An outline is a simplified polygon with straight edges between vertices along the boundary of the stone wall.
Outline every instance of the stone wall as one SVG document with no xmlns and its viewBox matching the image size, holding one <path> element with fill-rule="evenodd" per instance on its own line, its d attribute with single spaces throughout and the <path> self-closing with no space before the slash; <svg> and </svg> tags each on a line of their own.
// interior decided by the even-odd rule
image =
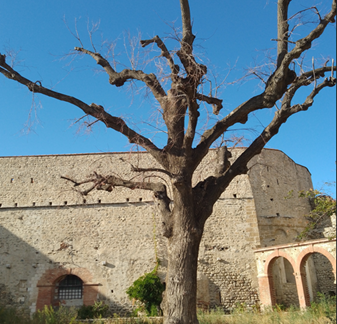
<svg viewBox="0 0 337 324">
<path fill-rule="evenodd" d="M 153 168 L 156 164 L 148 154 L 108 153 L 53 156 L 7 157 L 0 158 L 0 286 L 5 286 L 12 300 L 33 312 L 43 304 L 58 302 L 54 298 L 55 283 L 64 274 L 77 274 L 84 282 L 86 303 L 91 303 L 98 298 L 109 304 L 114 312 L 123 313 L 132 310 L 132 304 L 128 299 L 125 291 L 138 277 L 152 270 L 155 265 L 155 244 L 161 261 L 159 274 L 164 282 L 167 263 L 165 239 L 160 235 L 160 217 L 154 207 L 151 192 L 118 188 L 111 193 L 96 191 L 85 197 L 79 194 L 61 175 L 82 180 L 94 171 L 105 174 L 113 173 L 124 178 L 134 178 L 130 165 Z M 253 250 L 258 246 L 293 240 L 293 231 L 303 229 L 302 214 L 310 207 L 307 201 L 296 199 L 286 202 L 283 198 L 289 190 L 308 189 L 311 185 L 310 175 L 306 168 L 297 165 L 280 151 L 266 150 L 251 162 L 249 174 L 237 177 L 215 205 L 213 214 L 207 222 L 199 254 L 199 303 L 209 306 L 221 305 L 227 310 L 239 303 L 245 303 L 252 306 L 259 301 L 257 275 Z M 194 179 L 195 183 L 213 173 L 216 158 L 213 150 L 198 169 Z M 244 150 L 235 148 L 233 155 L 234 160 Z"/>
<path fill-rule="evenodd" d="M 317 283 L 316 294 L 314 297 L 314 300 L 318 292 L 323 294 L 327 296 L 331 295 L 335 295 L 336 297 L 336 285 L 334 276 L 333 272 L 333 268 L 329 260 L 324 256 L 320 254 L 316 253 L 312 255 L 314 263 L 316 272 Z"/>
<path fill-rule="evenodd" d="M 227 309 L 231 309 L 238 303 L 245 303 L 252 306 L 258 302 L 257 279 L 253 248 L 259 245 L 259 236 L 257 230 L 257 220 L 254 211 L 254 201 L 250 198 L 243 199 L 219 200 L 215 208 L 215 212 L 207 222 L 199 254 L 199 270 L 208 276 L 210 283 L 210 306 L 213 307 L 221 303 Z"/>
<path fill-rule="evenodd" d="M 250 181 L 252 188 L 257 214 L 262 247 L 272 246 L 294 242 L 297 236 L 306 226 L 306 221 L 304 217 L 310 210 L 310 205 L 308 199 L 300 199 L 295 196 L 300 190 L 309 190 L 312 186 L 311 178 L 308 171 L 305 167 L 296 164 L 286 155 L 279 151 L 273 151 L 272 155 L 268 150 L 264 150 L 256 159 L 252 164 L 250 175 Z M 294 198 L 286 199 L 292 189 L 294 192 Z"/>
<path fill-rule="evenodd" d="M 0 276 L 11 289 L 12 294 L 18 299 L 24 300 L 34 311 L 39 291 L 37 286 L 39 281 L 44 274 L 52 269 L 87 269 L 92 275 L 92 279 L 85 283 L 98 284 L 100 300 L 108 300 L 114 312 L 126 311 L 130 309 L 130 304 L 125 293 L 126 289 L 141 275 L 152 270 L 155 264 L 153 234 L 153 208 L 146 202 L 126 205 L 88 206 L 84 208 L 77 206 L 38 208 L 18 208 L 11 211 L 6 222 L 6 228 L 0 227 L 1 237 L 6 243 L 1 256 Z M 26 290 L 22 291 L 19 284 L 26 281 Z M 3 267 L 9 263 L 10 268 Z M 55 276 L 54 281 L 59 277 Z"/>
</svg>

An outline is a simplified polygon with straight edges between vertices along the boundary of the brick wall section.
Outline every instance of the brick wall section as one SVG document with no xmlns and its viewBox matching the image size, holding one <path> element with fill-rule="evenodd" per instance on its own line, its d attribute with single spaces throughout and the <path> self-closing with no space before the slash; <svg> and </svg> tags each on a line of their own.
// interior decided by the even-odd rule
<svg viewBox="0 0 337 324">
<path fill-rule="evenodd" d="M 83 305 L 93 305 L 97 299 L 98 295 L 98 291 L 99 283 L 92 283 L 93 278 L 92 274 L 86 269 L 82 268 L 70 268 L 66 269 L 62 268 L 57 269 L 50 269 L 46 271 L 37 283 L 38 293 L 36 308 L 38 310 L 43 309 L 45 305 L 50 305 L 57 306 L 63 302 L 58 300 L 54 294 L 56 285 L 64 276 L 69 275 L 75 275 L 79 277 L 83 282 Z"/>
</svg>

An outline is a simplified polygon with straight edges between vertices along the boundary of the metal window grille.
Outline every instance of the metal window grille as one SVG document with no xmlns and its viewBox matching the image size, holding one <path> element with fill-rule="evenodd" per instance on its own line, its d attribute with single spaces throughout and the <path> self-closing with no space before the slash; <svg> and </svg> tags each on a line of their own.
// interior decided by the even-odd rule
<svg viewBox="0 0 337 324">
<path fill-rule="evenodd" d="M 82 298 L 83 288 L 83 284 L 82 280 L 78 277 L 74 275 L 68 275 L 59 283 L 58 292 L 58 298 L 62 300 L 76 299 L 80 299 Z"/>
</svg>

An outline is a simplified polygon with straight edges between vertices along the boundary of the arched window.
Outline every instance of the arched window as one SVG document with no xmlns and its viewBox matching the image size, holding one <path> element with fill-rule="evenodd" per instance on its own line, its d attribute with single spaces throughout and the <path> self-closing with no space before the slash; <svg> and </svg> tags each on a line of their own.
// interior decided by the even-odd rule
<svg viewBox="0 0 337 324">
<path fill-rule="evenodd" d="M 59 282 L 58 287 L 58 299 L 61 300 L 78 299 L 82 299 L 83 287 L 83 281 L 78 277 L 74 275 L 67 275 L 64 279 Z"/>
</svg>

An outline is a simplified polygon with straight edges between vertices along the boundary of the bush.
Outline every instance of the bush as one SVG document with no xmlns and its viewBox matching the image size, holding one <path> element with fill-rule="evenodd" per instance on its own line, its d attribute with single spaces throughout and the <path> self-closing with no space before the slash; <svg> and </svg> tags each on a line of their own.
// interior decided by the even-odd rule
<svg viewBox="0 0 337 324">
<path fill-rule="evenodd" d="M 126 292 L 130 299 L 135 299 L 141 302 L 142 306 L 135 310 L 135 312 L 141 311 L 145 311 L 148 316 L 158 316 L 158 310 L 162 301 L 162 294 L 164 291 L 164 287 L 156 273 L 156 269 L 150 273 L 146 274 L 135 281 L 132 285 Z"/>
</svg>

